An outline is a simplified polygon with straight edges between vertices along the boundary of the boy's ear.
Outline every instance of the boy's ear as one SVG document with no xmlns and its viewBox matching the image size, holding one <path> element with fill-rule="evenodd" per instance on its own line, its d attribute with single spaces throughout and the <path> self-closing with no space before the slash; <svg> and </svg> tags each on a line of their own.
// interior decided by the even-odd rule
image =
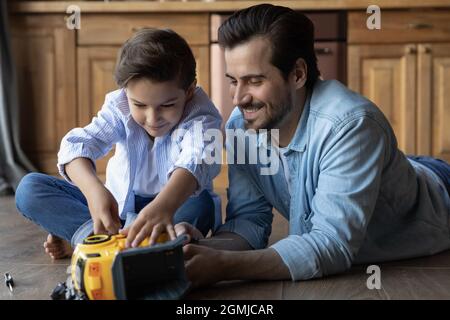
<svg viewBox="0 0 450 320">
<path fill-rule="evenodd" d="M 196 78 L 188 88 L 186 91 L 186 101 L 189 101 L 193 97 L 195 89 L 197 85 L 197 81 Z"/>
</svg>

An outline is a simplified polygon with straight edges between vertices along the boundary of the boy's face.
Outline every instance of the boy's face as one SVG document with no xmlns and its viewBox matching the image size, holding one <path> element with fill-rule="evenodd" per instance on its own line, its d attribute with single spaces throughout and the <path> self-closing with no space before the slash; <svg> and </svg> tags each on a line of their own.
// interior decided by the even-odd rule
<svg viewBox="0 0 450 320">
<path fill-rule="evenodd" d="M 265 39 L 261 37 L 257 37 L 247 42 L 238 45 L 230 49 L 225 49 L 226 75 L 230 81 L 230 94 L 233 99 L 233 104 L 239 107 L 245 120 L 245 125 L 247 129 L 267 129 L 280 128 L 288 116 L 293 107 L 292 97 L 295 93 L 295 86 L 291 78 L 286 82 L 278 68 L 271 64 L 271 56 L 270 43 Z"/>
<path fill-rule="evenodd" d="M 163 136 L 176 126 L 182 117 L 185 105 L 192 96 L 195 88 L 195 83 L 187 90 L 181 89 L 176 81 L 156 82 L 145 78 L 130 80 L 127 85 L 126 90 L 128 101 L 133 119 L 149 134 L 151 138 L 159 137 Z"/>
</svg>

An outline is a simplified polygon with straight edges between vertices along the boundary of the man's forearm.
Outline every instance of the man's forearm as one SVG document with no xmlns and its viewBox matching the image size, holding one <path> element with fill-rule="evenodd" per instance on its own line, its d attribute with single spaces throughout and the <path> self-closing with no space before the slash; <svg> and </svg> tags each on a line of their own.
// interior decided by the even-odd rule
<svg viewBox="0 0 450 320">
<path fill-rule="evenodd" d="M 278 253 L 274 249 L 269 248 L 258 250 L 254 250 L 244 238 L 235 233 L 229 232 L 222 232 L 210 238 L 202 239 L 199 244 L 215 249 L 219 250 L 221 272 L 223 272 L 224 280 L 256 280 L 260 279 L 271 280 L 275 280 L 292 279 L 289 270 L 282 260 Z"/>
<path fill-rule="evenodd" d="M 248 242 L 244 238 L 239 235 L 235 233 L 229 232 L 223 232 L 216 234 L 211 237 L 199 240 L 199 244 L 212 248 L 220 250 L 241 251 L 248 250 L 252 250 L 252 248 Z"/>
<path fill-rule="evenodd" d="M 289 270 L 282 260 L 278 253 L 273 248 L 266 248 L 266 249 L 246 251 L 236 252 L 238 251 L 221 251 L 220 258 L 222 266 L 223 280 L 285 280 L 292 279 Z"/>
</svg>

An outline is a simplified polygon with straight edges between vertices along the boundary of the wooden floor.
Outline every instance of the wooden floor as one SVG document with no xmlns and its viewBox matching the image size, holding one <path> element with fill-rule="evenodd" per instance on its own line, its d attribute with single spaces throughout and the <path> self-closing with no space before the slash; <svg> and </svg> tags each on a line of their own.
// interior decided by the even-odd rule
<svg viewBox="0 0 450 320">
<path fill-rule="evenodd" d="M 450 250 L 438 255 L 416 259 L 380 264 L 381 276 L 381 288 L 369 290 L 366 284 L 370 274 L 366 273 L 367 266 L 355 266 L 346 273 L 321 279 L 300 282 L 282 281 L 250 282 L 228 282 L 191 292 L 186 298 L 191 299 L 351 299 L 450 299 Z M 66 272 L 70 260 L 52 261 L 44 252 L 42 246 L 47 234 L 17 213 L 13 197 L 0 197 L 0 277 L 7 271 L 14 277 L 15 286 L 13 294 L 4 286 L 2 278 L 0 285 L 0 299 L 49 299 L 50 294 L 57 283 L 65 280 L 68 276 Z M 276 214 L 270 242 L 273 243 L 287 234 L 287 222 Z M 216 184 L 216 189 L 223 196 L 226 191 L 220 178 Z"/>
</svg>

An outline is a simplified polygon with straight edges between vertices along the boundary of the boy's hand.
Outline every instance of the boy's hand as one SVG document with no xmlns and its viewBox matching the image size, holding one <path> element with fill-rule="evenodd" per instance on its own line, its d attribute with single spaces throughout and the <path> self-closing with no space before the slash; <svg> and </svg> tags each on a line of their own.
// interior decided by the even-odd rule
<svg viewBox="0 0 450 320">
<path fill-rule="evenodd" d="M 80 157 L 82 158 L 76 158 L 64 166 L 64 169 L 69 177 L 81 191 L 87 200 L 88 206 L 94 225 L 94 234 L 116 234 L 121 226 L 121 222 L 120 222 L 117 203 L 113 196 L 103 184 L 103 182 L 96 176 L 95 167 L 92 160 Z"/>
<path fill-rule="evenodd" d="M 118 205 L 116 201 L 113 196 L 108 189 L 102 185 L 98 185 L 87 197 L 88 205 L 93 221 L 94 225 L 94 234 L 117 234 L 121 227 L 121 223 L 118 212 Z"/>
<path fill-rule="evenodd" d="M 126 243 L 126 247 L 136 247 L 146 238 L 150 236 L 149 245 L 153 245 L 162 233 L 167 232 L 171 240 L 175 239 L 176 237 L 172 221 L 173 214 L 156 205 L 153 202 L 142 209 L 135 221 L 128 227 L 119 232 L 127 237 Z"/>
<path fill-rule="evenodd" d="M 150 245 L 153 245 L 157 240 L 159 235 L 166 231 L 172 241 L 176 238 L 172 220 L 173 216 L 178 208 L 194 193 L 198 186 L 196 178 L 187 170 L 183 168 L 177 168 L 172 173 L 167 183 L 155 199 L 142 209 L 137 218 L 131 226 L 119 232 L 127 236 L 126 247 L 137 247 L 146 237 L 150 236 Z"/>
</svg>

